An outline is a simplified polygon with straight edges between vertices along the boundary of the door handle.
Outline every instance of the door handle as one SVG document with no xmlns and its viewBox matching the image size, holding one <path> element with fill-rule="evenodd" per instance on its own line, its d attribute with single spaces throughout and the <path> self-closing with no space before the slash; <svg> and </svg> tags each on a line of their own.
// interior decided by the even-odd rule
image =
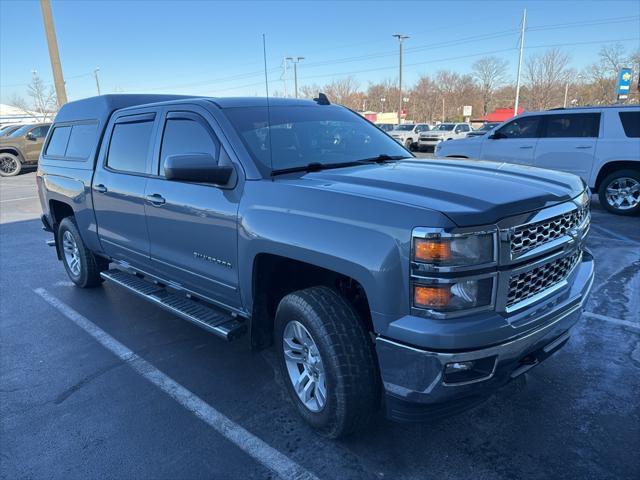
<svg viewBox="0 0 640 480">
<path fill-rule="evenodd" d="M 576 149 L 589 149 L 593 147 L 589 145 L 579 145 L 581 146 L 576 146 Z"/>
<path fill-rule="evenodd" d="M 152 194 L 146 196 L 147 201 L 151 204 L 155 206 L 160 206 L 166 203 L 166 202 L 165 198 L 158 194 Z"/>
<path fill-rule="evenodd" d="M 518 148 L 523 149 L 531 149 L 534 147 L 531 145 L 524 145 L 526 146 L 521 146 Z"/>
<path fill-rule="evenodd" d="M 95 191 L 101 193 L 105 193 L 108 191 L 107 187 L 103 184 L 98 184 L 93 187 Z"/>
</svg>

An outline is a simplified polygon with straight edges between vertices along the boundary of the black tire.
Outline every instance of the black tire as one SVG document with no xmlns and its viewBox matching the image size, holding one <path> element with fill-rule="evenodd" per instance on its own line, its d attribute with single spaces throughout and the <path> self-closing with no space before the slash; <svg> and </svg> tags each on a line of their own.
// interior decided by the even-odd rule
<svg viewBox="0 0 640 480">
<path fill-rule="evenodd" d="M 0 153 L 0 176 L 7 177 L 16 176 L 21 172 L 22 168 L 22 163 L 18 156 L 8 153 Z"/>
<path fill-rule="evenodd" d="M 607 198 L 607 188 L 613 184 L 615 184 L 618 179 L 627 178 L 635 180 L 636 184 L 640 184 L 640 170 L 626 169 L 623 170 L 615 171 L 604 178 L 600 184 L 598 193 L 600 204 L 608 211 L 615 214 L 625 216 L 632 216 L 640 214 L 640 191 L 638 194 L 638 200 L 635 206 L 630 208 L 619 208 L 610 204 Z M 627 206 L 628 204 L 623 205 Z"/>
<path fill-rule="evenodd" d="M 413 143 L 411 139 L 407 139 L 404 144 L 405 148 L 410 151 L 412 151 L 412 147 Z"/>
<path fill-rule="evenodd" d="M 100 272 L 108 268 L 108 263 L 105 259 L 95 256 L 84 244 L 74 220 L 73 217 L 66 217 L 61 222 L 58 228 L 57 235 L 57 243 L 61 253 L 63 263 L 69 277 L 74 284 L 81 288 L 91 288 L 99 286 L 103 281 Z M 73 238 L 77 247 L 77 257 L 79 261 L 79 273 L 74 273 L 64 252 L 64 238 L 67 231 Z"/>
<path fill-rule="evenodd" d="M 349 303 L 335 291 L 327 287 L 318 286 L 291 293 L 282 299 L 276 312 L 276 353 L 281 372 L 288 391 L 300 414 L 310 425 L 329 438 L 337 438 L 350 434 L 367 424 L 380 405 L 380 380 L 372 341 L 365 326 Z M 324 367 L 326 386 L 326 403 L 320 411 L 315 412 L 306 407 L 296 393 L 287 369 L 284 352 L 283 337 L 286 325 L 295 320 L 300 323 L 308 330 L 316 344 Z"/>
</svg>

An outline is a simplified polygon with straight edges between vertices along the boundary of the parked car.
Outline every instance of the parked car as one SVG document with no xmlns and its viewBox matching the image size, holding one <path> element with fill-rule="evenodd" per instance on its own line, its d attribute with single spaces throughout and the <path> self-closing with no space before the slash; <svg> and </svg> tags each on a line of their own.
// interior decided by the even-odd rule
<svg viewBox="0 0 640 480">
<path fill-rule="evenodd" d="M 418 141 L 418 149 L 421 151 L 433 150 L 439 143 L 444 141 L 463 138 L 472 130 L 471 126 L 467 123 L 441 123 L 428 132 L 421 134 Z"/>
<path fill-rule="evenodd" d="M 274 346 L 283 384 L 301 417 L 330 438 L 344 435 L 366 424 L 383 402 L 390 418 L 406 421 L 424 420 L 469 407 L 549 357 L 566 343 L 590 292 L 594 269 L 592 254 L 583 247 L 590 221 L 587 186 L 575 175 L 500 163 L 451 160 L 420 161 L 359 115 L 318 95 L 317 101 L 271 98 L 191 98 L 153 95 L 110 95 L 67 103 L 59 111 L 40 158 L 37 181 L 45 229 L 53 233 L 56 252 L 72 282 L 79 287 L 97 287 L 104 279 L 227 340 L 247 335 L 253 349 Z M 340 143 L 324 126 L 342 129 Z"/>
<path fill-rule="evenodd" d="M 392 130 L 388 132 L 390 136 L 403 145 L 409 150 L 413 150 L 421 133 L 429 131 L 430 128 L 428 124 L 421 123 L 419 124 L 404 124 L 398 125 Z"/>
<path fill-rule="evenodd" d="M 45 138 L 50 126 L 48 123 L 41 123 L 21 126 L 5 137 L 0 137 L 0 176 L 13 176 L 19 174 L 24 166 L 33 165 L 37 164 L 38 158 Z"/>
<path fill-rule="evenodd" d="M 467 133 L 466 138 L 478 136 L 482 136 L 488 133 L 501 124 L 503 122 L 486 122 L 480 127 Z"/>
<path fill-rule="evenodd" d="M 396 126 L 395 124 L 385 123 L 379 123 L 381 124 L 376 124 L 377 127 L 386 132 L 389 132 L 395 128 Z"/>
<path fill-rule="evenodd" d="M 579 175 L 599 197 L 601 205 L 610 212 L 622 215 L 636 215 L 640 213 L 640 106 L 607 106 L 603 107 L 581 107 L 523 114 L 501 126 L 488 135 L 440 145 L 435 152 L 437 156 L 496 160 L 559 170 Z"/>
</svg>

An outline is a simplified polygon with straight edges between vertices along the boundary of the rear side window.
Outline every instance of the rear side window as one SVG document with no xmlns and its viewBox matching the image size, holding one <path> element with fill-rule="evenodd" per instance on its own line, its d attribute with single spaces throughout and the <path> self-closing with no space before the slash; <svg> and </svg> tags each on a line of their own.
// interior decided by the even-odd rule
<svg viewBox="0 0 640 480">
<path fill-rule="evenodd" d="M 217 144 L 208 131 L 203 125 L 196 121 L 187 119 L 168 119 L 164 131 L 161 149 L 160 175 L 164 173 L 164 162 L 168 156 L 178 154 L 201 153 L 208 153 L 217 159 Z"/>
<path fill-rule="evenodd" d="M 68 157 L 75 158 L 86 159 L 92 151 L 96 141 L 97 131 L 97 124 L 93 123 L 91 124 L 82 124 L 74 125 L 72 128 L 67 147 L 65 156 Z"/>
<path fill-rule="evenodd" d="M 113 169 L 126 172 L 139 173 L 145 173 L 153 125 L 153 121 L 140 121 L 142 122 L 122 123 L 115 124 L 112 134 L 107 160 L 107 166 Z"/>
<path fill-rule="evenodd" d="M 61 126 L 59 127 L 55 127 L 53 131 L 46 150 L 46 155 L 51 156 L 64 156 L 71 131 L 71 126 Z"/>
<path fill-rule="evenodd" d="M 496 133 L 502 138 L 537 138 L 540 122 L 540 116 L 527 116 L 525 117 L 518 118 L 508 123 L 499 129 Z"/>
<path fill-rule="evenodd" d="M 625 133 L 626 137 L 636 138 L 640 138 L 640 111 L 634 111 L 632 112 L 619 112 L 620 119 L 622 123 Z"/>
<path fill-rule="evenodd" d="M 583 113 L 579 114 L 555 114 L 546 116 L 546 127 L 543 137 L 550 138 L 571 138 L 598 137 L 600 121 L 600 113 Z"/>
</svg>

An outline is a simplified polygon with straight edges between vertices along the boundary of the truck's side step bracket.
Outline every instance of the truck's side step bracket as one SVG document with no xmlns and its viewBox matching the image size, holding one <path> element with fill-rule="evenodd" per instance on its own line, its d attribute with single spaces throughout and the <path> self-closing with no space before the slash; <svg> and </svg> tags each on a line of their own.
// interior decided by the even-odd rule
<svg viewBox="0 0 640 480">
<path fill-rule="evenodd" d="M 101 273 L 102 277 L 131 291 L 140 296 L 214 334 L 227 340 L 232 340 L 244 334 L 247 329 L 246 322 L 216 308 L 203 303 L 172 292 L 163 287 L 121 270 L 112 269 Z"/>
</svg>

